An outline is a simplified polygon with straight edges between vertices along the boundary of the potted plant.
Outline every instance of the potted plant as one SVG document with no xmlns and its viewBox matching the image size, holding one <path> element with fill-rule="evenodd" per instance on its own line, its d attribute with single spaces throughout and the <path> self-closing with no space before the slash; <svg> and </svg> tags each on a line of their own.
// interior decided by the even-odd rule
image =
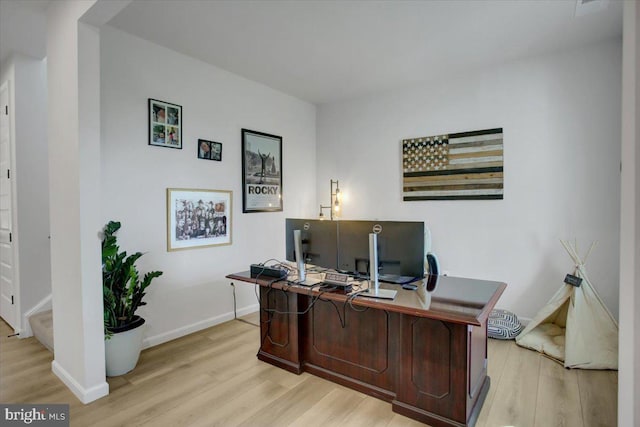
<svg viewBox="0 0 640 427">
<path fill-rule="evenodd" d="M 132 370 L 137 363 L 142 346 L 143 333 L 145 320 L 134 314 L 139 307 L 147 303 L 142 300 L 145 295 L 145 291 L 153 279 L 161 275 L 161 271 L 154 271 L 145 274 L 142 280 L 134 263 L 143 255 L 140 251 L 128 256 L 126 252 L 119 252 L 119 248 L 115 234 L 121 227 L 120 222 L 110 221 L 103 230 L 102 251 L 103 292 L 106 369 L 107 376 L 115 376 L 122 375 Z"/>
</svg>

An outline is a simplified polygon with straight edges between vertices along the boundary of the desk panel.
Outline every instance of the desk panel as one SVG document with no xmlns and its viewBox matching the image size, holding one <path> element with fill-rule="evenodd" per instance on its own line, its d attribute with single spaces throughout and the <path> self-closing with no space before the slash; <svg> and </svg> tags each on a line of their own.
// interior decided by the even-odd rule
<svg viewBox="0 0 640 427">
<path fill-rule="evenodd" d="M 303 341 L 303 359 L 305 363 L 305 369 L 319 368 L 343 376 L 340 382 L 353 387 L 355 382 L 365 383 L 374 387 L 365 392 L 390 401 L 393 396 L 392 391 L 395 383 L 398 346 L 398 315 L 381 310 L 369 309 L 358 311 L 348 305 L 318 300 L 304 320 L 307 336 Z M 320 376 L 327 377 L 327 373 L 319 373 Z"/>
<path fill-rule="evenodd" d="M 260 299 L 261 343 L 258 358 L 287 370 L 298 374 L 302 372 L 300 360 L 298 314 L 298 294 L 282 292 L 278 290 L 260 287 Z"/>
<path fill-rule="evenodd" d="M 316 355 L 329 361 L 336 365 L 343 365 L 351 369 L 359 370 L 373 374 L 381 374 L 389 368 L 389 313 L 381 310 L 367 310 L 363 312 L 358 312 L 347 306 L 342 314 L 338 313 L 341 309 L 333 303 L 318 300 L 311 312 L 311 341 L 310 355 Z M 342 324 L 340 317 L 345 316 Z"/>
<path fill-rule="evenodd" d="M 465 326 L 437 320 L 404 315 L 402 319 L 401 363 L 399 369 L 399 379 L 396 390 L 397 396 L 396 400 L 410 407 L 420 408 L 424 411 L 463 423 L 466 419 L 466 397 L 467 335 Z M 424 417 L 422 422 L 429 422 Z"/>
</svg>

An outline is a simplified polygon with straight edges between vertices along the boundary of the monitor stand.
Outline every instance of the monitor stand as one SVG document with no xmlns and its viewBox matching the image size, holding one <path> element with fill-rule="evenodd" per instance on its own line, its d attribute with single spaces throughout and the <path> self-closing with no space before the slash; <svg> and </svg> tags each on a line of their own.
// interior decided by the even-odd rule
<svg viewBox="0 0 640 427">
<path fill-rule="evenodd" d="M 398 292 L 395 290 L 383 289 L 377 288 L 379 289 L 371 289 L 371 288 L 360 294 L 365 297 L 384 299 L 388 299 L 393 300 Z"/>
<path fill-rule="evenodd" d="M 310 278 L 306 277 L 305 280 L 293 282 L 297 285 L 311 287 L 309 286 L 314 286 L 324 282 L 320 279 Z"/>
<path fill-rule="evenodd" d="M 377 268 L 378 266 L 377 241 L 377 234 L 373 233 L 369 233 L 369 267 L 370 273 L 369 288 L 361 295 L 367 297 L 393 300 L 398 292 L 394 290 L 382 289 L 379 288 L 379 276 Z"/>
</svg>

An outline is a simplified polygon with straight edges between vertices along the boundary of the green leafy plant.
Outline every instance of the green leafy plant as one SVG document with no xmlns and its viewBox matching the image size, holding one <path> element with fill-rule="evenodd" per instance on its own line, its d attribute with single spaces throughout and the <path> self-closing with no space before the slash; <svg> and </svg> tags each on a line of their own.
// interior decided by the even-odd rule
<svg viewBox="0 0 640 427">
<path fill-rule="evenodd" d="M 102 251 L 103 294 L 104 304 L 104 323 L 105 337 L 110 338 L 114 329 L 126 326 L 133 322 L 136 310 L 147 302 L 141 301 L 145 295 L 145 291 L 153 279 L 163 274 L 161 271 L 153 271 L 145 274 L 141 282 L 135 263 L 143 254 L 139 252 L 127 256 L 126 252 L 119 252 L 119 248 L 115 234 L 121 227 L 121 222 L 111 221 L 105 226 L 103 233 Z"/>
</svg>

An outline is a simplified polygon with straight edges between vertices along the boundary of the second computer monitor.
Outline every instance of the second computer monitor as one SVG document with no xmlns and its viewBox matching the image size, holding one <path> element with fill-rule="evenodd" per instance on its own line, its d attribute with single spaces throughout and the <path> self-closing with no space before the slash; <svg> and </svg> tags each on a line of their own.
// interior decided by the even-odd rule
<svg viewBox="0 0 640 427">
<path fill-rule="evenodd" d="M 369 275 L 369 233 L 377 233 L 378 255 L 378 270 L 380 274 L 422 277 L 424 273 L 424 222 L 394 221 L 340 221 L 338 228 L 338 270 L 345 271 L 355 274 Z"/>
</svg>

